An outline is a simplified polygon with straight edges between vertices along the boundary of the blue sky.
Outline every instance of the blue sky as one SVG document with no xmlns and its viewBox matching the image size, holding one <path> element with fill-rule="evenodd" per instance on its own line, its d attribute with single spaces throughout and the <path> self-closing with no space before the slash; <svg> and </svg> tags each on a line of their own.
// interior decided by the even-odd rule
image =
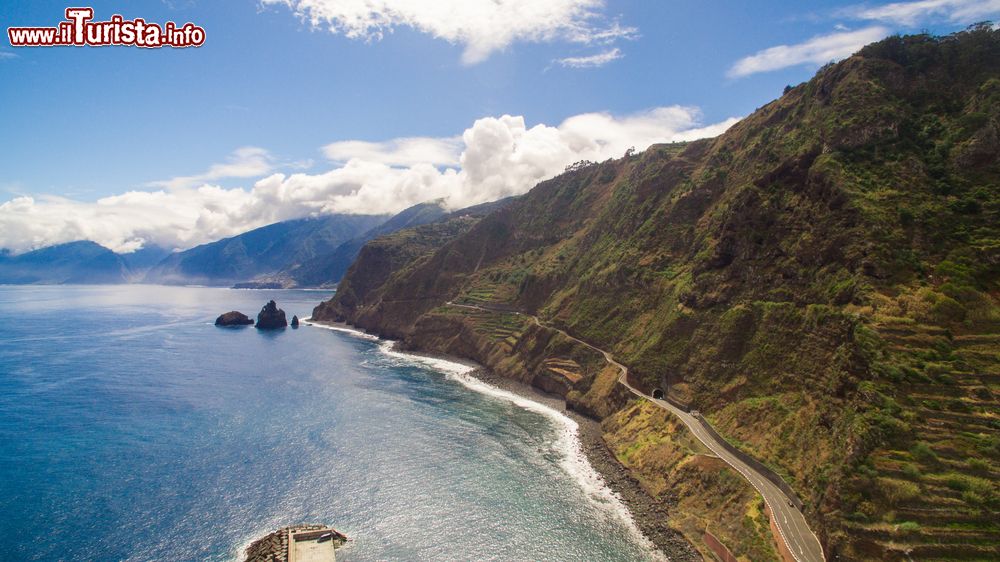
<svg viewBox="0 0 1000 562">
<path fill-rule="evenodd" d="M 205 28 L 208 41 L 200 48 L 150 50 L 126 47 L 12 48 L 4 37 L 0 45 L 0 204 L 0 246 L 22 249 L 87 236 L 125 251 L 152 242 L 180 247 L 275 220 L 327 212 L 391 212 L 422 197 L 456 194 L 455 205 L 522 191 L 575 156 L 616 156 L 623 146 L 692 137 L 722 131 L 728 119 L 746 115 L 781 94 L 783 86 L 807 80 L 823 62 L 842 57 L 861 44 L 894 32 L 949 32 L 984 19 L 1000 19 L 1000 0 L 936 0 L 863 4 L 829 1 L 722 2 L 677 0 L 533 0 L 546 9 L 524 11 L 532 2 L 510 0 L 510 13 L 478 14 L 479 0 L 454 4 L 462 9 L 434 9 L 449 2 L 371 0 L 362 14 L 343 1 L 152 0 L 90 3 L 99 21 L 117 13 L 156 22 L 193 22 Z M 44 0 L 0 3 L 0 26 L 56 25 L 68 4 Z M 156 217 L 156 206 L 191 206 L 160 227 L 142 228 Z M 484 167 L 501 150 L 505 167 L 531 168 L 519 176 Z M 103 233 L 73 222 L 75 216 L 116 223 Z M 95 201 L 108 198 L 121 208 L 111 216 L 93 214 Z M 275 212 L 261 210 L 269 204 L 288 207 Z M 498 120 L 505 115 L 523 117 L 523 122 Z M 293 203 L 281 198 L 296 189 Z M 477 119 L 494 118 L 476 129 Z"/>
</svg>

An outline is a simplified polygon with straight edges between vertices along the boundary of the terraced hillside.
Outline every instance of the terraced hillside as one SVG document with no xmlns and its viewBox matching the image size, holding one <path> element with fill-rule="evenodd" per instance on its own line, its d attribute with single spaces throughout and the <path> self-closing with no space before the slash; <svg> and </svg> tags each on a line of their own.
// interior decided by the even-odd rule
<svg viewBox="0 0 1000 562">
<path fill-rule="evenodd" d="M 790 90 L 715 139 L 651 147 L 639 155 L 573 168 L 453 236 L 418 241 L 409 259 L 378 275 L 347 275 L 342 293 L 313 312 L 318 319 L 339 320 L 403 340 L 410 346 L 474 358 L 498 372 L 563 394 L 571 407 L 603 420 L 612 449 L 652 493 L 668 494 L 650 471 L 656 448 L 631 447 L 651 432 L 623 431 L 621 413 L 635 408 L 596 353 L 538 325 L 511 325 L 505 311 L 520 310 L 608 351 L 629 368 L 631 384 L 649 391 L 656 387 L 700 410 L 728 440 L 770 467 L 794 488 L 830 560 L 994 560 L 1000 558 L 1000 492 L 997 487 L 1000 324 L 1000 31 L 981 26 L 947 37 L 896 37 L 874 44 Z M 679 502 L 676 526 L 694 544 L 703 542 L 706 522 Z M 770 557 L 729 526 L 730 548 L 756 560 Z M 493 311 L 457 310 L 447 302 L 483 304 Z M 382 267 L 362 254 L 354 266 L 359 272 Z M 407 248 L 379 240 L 383 250 L 405 255 Z M 678 439 L 665 421 L 655 438 Z M 675 484 L 699 496 L 682 476 Z"/>
<path fill-rule="evenodd" d="M 996 400 L 1000 387 L 1000 334 L 964 331 L 958 335 L 943 327 L 918 323 L 905 318 L 883 318 L 874 326 L 883 339 L 884 364 L 899 368 L 893 375 L 902 379 L 894 398 L 902 420 L 910 427 L 909 435 L 874 453 L 858 472 L 852 484 L 856 495 L 856 510 L 850 514 L 849 532 L 863 538 L 872 552 L 894 552 L 896 556 L 926 559 L 995 559 L 1000 528 L 1000 497 L 997 458 L 1000 451 L 1000 403 Z M 860 390 L 872 399 L 889 400 L 874 383 Z M 887 512 L 875 506 L 888 506 Z"/>
</svg>

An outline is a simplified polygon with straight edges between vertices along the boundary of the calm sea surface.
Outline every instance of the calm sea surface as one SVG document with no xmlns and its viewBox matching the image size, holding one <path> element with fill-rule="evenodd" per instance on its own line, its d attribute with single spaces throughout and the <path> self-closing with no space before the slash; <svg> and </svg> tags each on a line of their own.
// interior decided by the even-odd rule
<svg viewBox="0 0 1000 562">
<path fill-rule="evenodd" d="M 354 539 L 337 560 L 633 560 L 650 558 L 641 540 L 576 451 L 570 423 L 546 408 L 467 381 L 455 365 L 390 353 L 384 343 L 314 326 L 265 334 L 253 329 L 220 329 L 211 324 L 217 315 L 234 308 L 252 316 L 272 297 L 289 314 L 305 318 L 328 293 L 304 291 L 246 291 L 146 286 L 96 287 L 0 287 L 0 560 L 232 560 L 255 537 L 288 523 L 315 522 L 330 523 Z"/>
</svg>

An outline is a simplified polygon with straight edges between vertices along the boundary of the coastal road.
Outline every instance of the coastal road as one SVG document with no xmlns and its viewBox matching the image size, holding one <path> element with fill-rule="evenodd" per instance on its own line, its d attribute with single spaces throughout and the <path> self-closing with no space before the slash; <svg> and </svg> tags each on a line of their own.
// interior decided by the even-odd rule
<svg viewBox="0 0 1000 562">
<path fill-rule="evenodd" d="M 668 402 L 644 394 L 628 382 L 628 368 L 615 360 L 610 353 L 571 335 L 559 328 L 547 325 L 534 315 L 527 315 L 537 326 L 556 331 L 568 338 L 601 354 L 607 362 L 621 371 L 617 381 L 635 394 L 668 411 L 681 420 L 691 433 L 710 450 L 744 477 L 760 494 L 768 505 L 773 520 L 786 547 L 797 562 L 821 562 L 825 560 L 821 544 L 809 527 L 803 515 L 795 506 L 791 498 L 768 478 L 733 454 L 709 432 L 698 418 Z M 518 312 L 487 308 L 482 306 L 457 304 L 448 301 L 448 306 L 491 312 L 505 312 L 522 315 Z"/>
</svg>

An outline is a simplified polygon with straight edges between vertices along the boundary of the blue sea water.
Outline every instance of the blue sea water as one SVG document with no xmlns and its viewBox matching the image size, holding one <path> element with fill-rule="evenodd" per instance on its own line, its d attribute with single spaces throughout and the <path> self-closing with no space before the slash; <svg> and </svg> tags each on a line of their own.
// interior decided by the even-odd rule
<svg viewBox="0 0 1000 562">
<path fill-rule="evenodd" d="M 629 520 L 576 451 L 571 422 L 548 409 L 464 379 L 459 366 L 392 353 L 384 343 L 310 325 L 272 333 L 212 326 L 215 315 L 234 309 L 253 315 L 272 297 L 289 314 L 304 318 L 328 293 L 308 291 L 255 291 L 147 286 L 34 286 L 0 288 L 0 560 L 235 560 L 252 539 L 288 523 L 315 522 L 329 523 L 352 537 L 337 560 L 637 560 L 651 555 Z"/>
</svg>

